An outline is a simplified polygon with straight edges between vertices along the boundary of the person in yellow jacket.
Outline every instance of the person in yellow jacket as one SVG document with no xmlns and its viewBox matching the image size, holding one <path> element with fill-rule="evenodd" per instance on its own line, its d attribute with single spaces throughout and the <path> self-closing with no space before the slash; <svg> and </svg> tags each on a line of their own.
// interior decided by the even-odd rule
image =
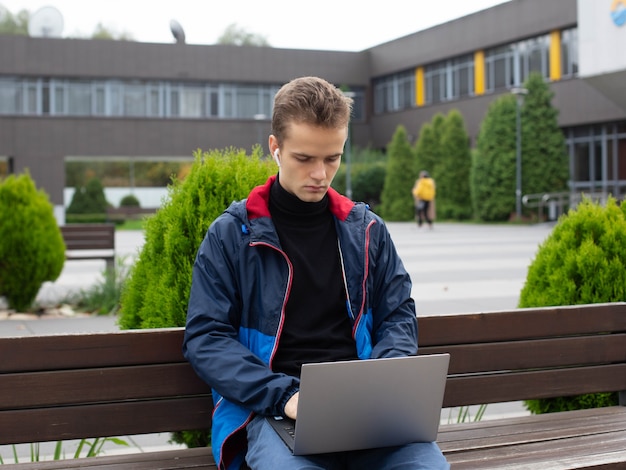
<svg viewBox="0 0 626 470">
<path fill-rule="evenodd" d="M 436 191 L 435 182 L 429 175 L 427 171 L 421 171 L 419 177 L 416 181 L 412 191 L 415 203 L 415 208 L 418 227 L 421 227 L 424 220 L 428 223 L 429 226 L 432 230 L 434 215 L 434 202 Z"/>
</svg>

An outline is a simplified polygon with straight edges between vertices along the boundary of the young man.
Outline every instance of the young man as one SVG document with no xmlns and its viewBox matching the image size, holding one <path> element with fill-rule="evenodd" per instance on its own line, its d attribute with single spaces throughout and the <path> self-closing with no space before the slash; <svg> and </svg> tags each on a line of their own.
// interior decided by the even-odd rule
<svg viewBox="0 0 626 470">
<path fill-rule="evenodd" d="M 300 368 L 303 363 L 401 356 L 417 353 L 417 327 L 414 303 L 410 296 L 411 283 L 382 220 L 361 203 L 354 203 L 329 187 L 338 169 L 347 135 L 352 102 L 339 89 L 317 77 L 303 77 L 285 84 L 275 97 L 269 148 L 280 170 L 263 185 L 253 189 L 246 200 L 233 203 L 211 226 L 199 250 L 194 266 L 183 352 L 201 378 L 213 387 L 215 404 L 212 434 L 213 453 L 221 468 L 238 469 L 245 461 L 251 469 L 404 468 L 449 468 L 436 443 L 417 443 L 400 447 L 294 457 L 265 419 L 269 415 L 282 415 L 296 419 Z"/>
</svg>

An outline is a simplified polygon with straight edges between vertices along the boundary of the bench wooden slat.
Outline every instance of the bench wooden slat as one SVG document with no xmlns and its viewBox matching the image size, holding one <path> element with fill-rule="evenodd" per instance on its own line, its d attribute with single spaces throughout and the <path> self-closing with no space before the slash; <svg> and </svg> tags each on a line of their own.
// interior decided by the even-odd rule
<svg viewBox="0 0 626 470">
<path fill-rule="evenodd" d="M 592 465 L 584 468 L 599 468 L 599 461 L 604 465 L 611 463 L 623 463 L 626 459 L 626 450 L 623 445 L 626 440 L 626 430 L 619 432 L 586 435 L 535 442 L 500 446 L 495 449 L 470 450 L 459 453 L 445 454 L 453 469 L 489 469 L 493 468 L 502 469 L 549 469 L 580 468 L 579 465 Z"/>
<path fill-rule="evenodd" d="M 94 458 L 71 459 L 59 461 L 38 462 L 36 468 L 43 470 L 67 470 L 79 468 L 89 470 L 149 470 L 204 469 L 213 469 L 217 468 L 213 461 L 210 448 L 194 448 L 196 449 L 173 450 L 132 454 L 121 456 L 117 455 L 111 456 L 101 456 Z M 14 470 L 28 468 L 28 465 L 6 464 L 2 466 L 3 470 Z"/>
<path fill-rule="evenodd" d="M 35 407 L 88 404 L 97 402 L 110 403 L 129 400 L 154 399 L 182 394 L 189 395 L 210 394 L 210 389 L 195 373 L 188 363 L 142 366 L 129 366 L 113 368 L 98 368 L 83 370 L 36 372 L 25 374 L 6 374 L 0 375 L 0 410 L 13 409 L 24 409 Z"/>
<path fill-rule="evenodd" d="M 532 309 L 519 309 L 517 316 L 511 312 L 494 312 L 474 314 L 432 316 L 433 317 L 418 317 L 419 333 L 419 343 L 421 347 L 432 346 L 520 340 L 605 332 L 626 332 L 626 303 L 605 303 L 601 304 L 551 307 Z"/>
<path fill-rule="evenodd" d="M 438 443 L 446 453 L 480 449 L 485 449 L 509 445 L 571 437 L 582 435 L 604 434 L 623 431 L 626 418 L 626 407 L 608 407 L 600 409 L 591 409 L 531 416 L 490 420 L 468 424 L 448 424 L 441 427 L 438 437 Z"/>
<path fill-rule="evenodd" d="M 492 375 L 474 375 L 448 378 L 444 398 L 444 407 L 448 407 L 534 399 L 576 395 L 589 393 L 626 390 L 626 363 L 603 366 L 572 368 L 526 372 L 505 373 Z"/>
<path fill-rule="evenodd" d="M 211 396 L 202 396 L 137 402 L 132 401 L 120 403 L 84 405 L 76 406 L 4 411 L 0 411 L 0 427 L 3 431 L 2 444 L 10 444 L 64 440 L 86 437 L 104 437 L 200 429 L 210 427 L 213 404 Z M 4 432 L 11 429 L 10 433 Z"/>
<path fill-rule="evenodd" d="M 178 362 L 185 362 L 182 351 L 184 329 L 180 328 L 144 330 L 130 330 L 108 333 L 72 334 L 64 335 L 61 342 L 57 336 L 3 338 L 0 342 L 0 373 L 23 372 L 54 370 L 77 369 L 85 367 L 99 367 Z"/>
<path fill-rule="evenodd" d="M 623 334 L 609 335 L 580 336 L 524 341 L 513 341 L 484 344 L 463 344 L 447 346 L 433 346 L 420 348 L 419 354 L 431 354 L 447 352 L 451 354 L 449 374 L 504 370 L 521 370 L 535 368 L 544 368 L 594 364 L 602 364 L 618 362 L 626 362 L 626 333 Z"/>
</svg>

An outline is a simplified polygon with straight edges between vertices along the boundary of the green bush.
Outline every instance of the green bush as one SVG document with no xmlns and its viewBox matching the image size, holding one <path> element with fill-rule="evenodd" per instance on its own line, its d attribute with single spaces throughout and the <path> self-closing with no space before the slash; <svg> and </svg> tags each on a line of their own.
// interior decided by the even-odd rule
<svg viewBox="0 0 626 470">
<path fill-rule="evenodd" d="M 176 180 L 168 188 L 168 197 L 156 214 L 145 221 L 145 243 L 136 262 L 132 268 L 122 293 L 119 323 L 122 329 L 141 328 L 184 327 L 191 282 L 193 265 L 197 251 L 212 221 L 222 213 L 233 201 L 245 198 L 253 187 L 264 183 L 277 170 L 273 160 L 261 158 L 261 148 L 256 146 L 250 157 L 243 150 L 229 149 L 222 151 L 196 152 L 193 167 L 184 181 Z M 204 446 L 210 444 L 210 430 L 175 432 L 171 440 L 191 447 Z"/>
<path fill-rule="evenodd" d="M 442 157 L 436 166 L 435 173 L 431 173 L 435 180 L 437 189 L 437 217 L 443 219 L 463 220 L 472 218 L 472 210 L 470 190 L 470 171 L 471 165 L 470 140 L 465 128 L 465 124 L 462 114 L 454 108 L 448 114 L 445 119 L 439 146 Z"/>
<path fill-rule="evenodd" d="M 477 140 L 476 148 L 472 155 L 472 164 L 470 172 L 470 185 L 472 200 L 473 212 L 476 217 L 483 221 L 491 222 L 508 220 L 515 209 L 516 197 L 516 98 L 511 95 L 503 95 L 492 102 L 482 123 Z"/>
<path fill-rule="evenodd" d="M 619 206 L 611 197 L 604 207 L 586 199 L 574 210 L 561 217 L 550 235 L 540 246 L 536 255 L 529 268 L 527 278 L 520 296 L 519 308 L 600 303 L 626 301 L 626 201 Z M 569 397 L 526 401 L 526 407 L 535 413 L 607 406 L 617 404 L 617 392 Z"/>
<path fill-rule="evenodd" d="M 65 245 L 59 228 L 54 217 L 53 208 L 45 192 L 37 189 L 29 174 L 27 173 L 17 176 L 10 176 L 0 184 L 0 295 L 5 297 L 10 307 L 20 311 L 28 309 L 32 304 L 43 282 L 56 280 L 62 271 L 65 259 Z"/>
<path fill-rule="evenodd" d="M 380 198 L 384 183 L 386 172 L 386 165 L 384 161 L 369 163 L 355 163 L 351 165 L 352 187 L 352 199 L 356 201 L 367 202 L 373 209 L 380 204 Z M 346 167 L 342 164 L 333 181 L 332 187 L 342 194 L 346 194 Z"/>
<path fill-rule="evenodd" d="M 168 188 L 168 197 L 159 211 L 145 222 L 145 243 L 130 273 L 122 296 L 119 323 L 123 329 L 172 327 L 185 325 L 193 262 L 197 251 L 211 222 L 225 210 L 232 201 L 245 198 L 253 187 L 263 183 L 277 170 L 271 159 L 262 159 L 260 147 L 256 147 L 250 157 L 244 150 L 231 149 L 201 153 L 197 151 L 191 172 L 184 181 L 176 180 Z"/>
<path fill-rule="evenodd" d="M 120 203 L 120 207 L 140 207 L 140 202 L 137 197 L 133 194 L 128 194 L 121 199 Z"/>
<path fill-rule="evenodd" d="M 381 215 L 390 221 L 407 221 L 414 219 L 414 202 L 412 194 L 412 189 L 417 177 L 417 173 L 413 151 L 404 126 L 400 125 L 396 130 L 388 147 L 388 156 L 387 169 L 381 199 Z"/>
<path fill-rule="evenodd" d="M 97 178 L 91 178 L 85 186 L 77 186 L 73 195 L 72 200 L 67 210 L 67 214 L 105 214 L 108 204 L 106 200 L 103 187 L 101 181 Z"/>
</svg>

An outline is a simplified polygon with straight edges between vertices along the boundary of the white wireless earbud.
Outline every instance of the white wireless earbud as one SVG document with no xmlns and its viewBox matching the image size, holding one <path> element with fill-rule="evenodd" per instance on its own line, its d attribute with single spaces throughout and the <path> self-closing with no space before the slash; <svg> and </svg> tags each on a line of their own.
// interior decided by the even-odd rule
<svg viewBox="0 0 626 470">
<path fill-rule="evenodd" d="M 273 156 L 275 160 L 278 167 L 280 167 L 279 154 L 279 149 L 276 149 L 274 152 Z"/>
</svg>

